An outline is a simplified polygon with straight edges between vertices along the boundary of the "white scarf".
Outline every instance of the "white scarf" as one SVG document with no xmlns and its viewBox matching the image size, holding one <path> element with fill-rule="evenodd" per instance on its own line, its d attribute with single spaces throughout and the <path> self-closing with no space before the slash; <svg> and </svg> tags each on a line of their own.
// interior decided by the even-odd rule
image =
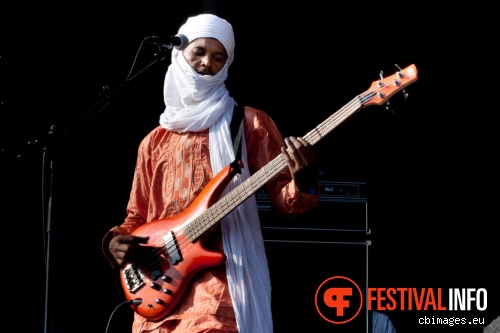
<svg viewBox="0 0 500 333">
<path fill-rule="evenodd" d="M 168 130 L 178 132 L 209 130 L 209 147 L 212 171 L 215 175 L 235 159 L 231 137 L 230 126 L 235 104 L 224 84 L 228 74 L 228 69 L 233 60 L 234 52 L 234 37 L 231 25 L 225 20 L 211 14 L 202 14 L 191 18 L 179 29 L 179 34 L 183 34 L 192 42 L 195 38 L 210 37 L 218 39 L 224 46 L 229 56 L 222 70 L 214 76 L 198 74 L 184 58 L 182 51 L 172 49 L 172 62 L 166 74 L 164 88 L 165 111 L 160 115 L 160 125 Z M 221 221 L 224 251 L 227 257 L 226 270 L 229 287 L 239 331 L 243 333 L 269 333 L 273 331 L 271 307 L 271 286 L 268 266 L 255 197 L 251 196 L 225 217 Z M 251 176 L 248 169 L 246 143 L 242 135 L 242 158 L 244 165 L 241 175 L 237 175 L 229 184 L 222 196 Z"/>
</svg>

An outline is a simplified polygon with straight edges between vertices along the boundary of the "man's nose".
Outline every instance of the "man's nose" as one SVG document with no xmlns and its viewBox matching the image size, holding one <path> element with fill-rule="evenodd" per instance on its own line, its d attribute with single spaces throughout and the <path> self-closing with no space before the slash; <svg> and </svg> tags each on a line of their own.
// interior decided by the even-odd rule
<svg viewBox="0 0 500 333">
<path fill-rule="evenodd" d="M 202 64 L 206 67 L 211 67 L 212 61 L 211 57 L 209 56 L 206 56 L 202 57 Z"/>
</svg>

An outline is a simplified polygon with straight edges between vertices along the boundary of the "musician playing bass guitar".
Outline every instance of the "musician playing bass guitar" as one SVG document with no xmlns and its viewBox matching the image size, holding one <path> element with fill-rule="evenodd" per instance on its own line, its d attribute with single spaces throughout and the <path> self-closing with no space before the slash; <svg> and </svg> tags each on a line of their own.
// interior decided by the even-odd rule
<svg viewBox="0 0 500 333">
<path fill-rule="evenodd" d="M 316 207 L 319 199 L 317 172 L 318 159 L 313 146 L 300 137 L 284 137 L 270 116 L 261 110 L 248 106 L 238 105 L 225 86 L 229 68 L 234 58 L 235 42 L 233 28 L 228 21 L 212 14 L 201 14 L 189 18 L 179 31 L 179 35 L 187 37 L 187 46 L 172 49 L 171 60 L 164 82 L 165 109 L 159 120 L 159 125 L 148 134 L 139 145 L 134 177 L 123 223 L 113 227 L 103 238 L 102 249 L 112 266 L 120 269 L 123 288 L 134 309 L 133 333 L 159 332 L 213 332 L 268 333 L 273 332 L 270 277 L 255 197 L 251 194 L 263 187 L 271 200 L 273 209 L 284 217 L 293 217 Z M 232 118 L 237 116 L 238 109 L 243 115 L 242 135 L 235 141 L 231 128 Z M 275 51 L 283 54 L 270 54 L 271 50 L 262 50 L 262 55 L 274 58 L 291 55 L 291 47 L 284 45 Z"/>
</svg>

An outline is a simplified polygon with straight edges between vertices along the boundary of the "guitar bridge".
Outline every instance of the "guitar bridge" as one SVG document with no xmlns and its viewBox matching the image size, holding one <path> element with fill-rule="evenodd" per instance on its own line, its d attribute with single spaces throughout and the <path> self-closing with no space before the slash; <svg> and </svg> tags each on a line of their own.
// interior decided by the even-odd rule
<svg viewBox="0 0 500 333">
<path fill-rule="evenodd" d="M 139 269 L 136 269 L 133 265 L 129 264 L 122 271 L 122 272 L 127 289 L 132 293 L 136 292 L 136 291 L 142 287 L 145 283 L 143 279 L 143 276 Z"/>
</svg>

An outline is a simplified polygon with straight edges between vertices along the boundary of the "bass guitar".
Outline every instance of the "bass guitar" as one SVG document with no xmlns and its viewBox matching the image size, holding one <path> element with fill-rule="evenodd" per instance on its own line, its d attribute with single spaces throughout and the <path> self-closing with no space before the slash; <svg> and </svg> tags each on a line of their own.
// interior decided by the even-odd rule
<svg viewBox="0 0 500 333">
<path fill-rule="evenodd" d="M 170 314 L 178 303 L 194 275 L 203 269 L 224 263 L 226 258 L 223 253 L 206 250 L 199 239 L 223 218 L 251 196 L 272 178 L 287 166 L 282 153 L 222 198 L 220 197 L 228 183 L 243 167 L 241 161 L 234 161 L 223 169 L 212 179 L 188 208 L 176 216 L 149 222 L 134 230 L 133 235 L 150 237 L 146 245 L 154 248 L 153 253 L 139 262 L 120 269 L 120 279 L 126 297 L 135 312 L 152 321 L 161 320 Z M 303 137 L 312 146 L 356 112 L 369 105 L 381 105 L 396 93 L 417 80 L 417 68 L 413 64 L 403 69 L 399 69 L 391 76 L 372 82 L 370 88 L 354 98 Z"/>
</svg>

